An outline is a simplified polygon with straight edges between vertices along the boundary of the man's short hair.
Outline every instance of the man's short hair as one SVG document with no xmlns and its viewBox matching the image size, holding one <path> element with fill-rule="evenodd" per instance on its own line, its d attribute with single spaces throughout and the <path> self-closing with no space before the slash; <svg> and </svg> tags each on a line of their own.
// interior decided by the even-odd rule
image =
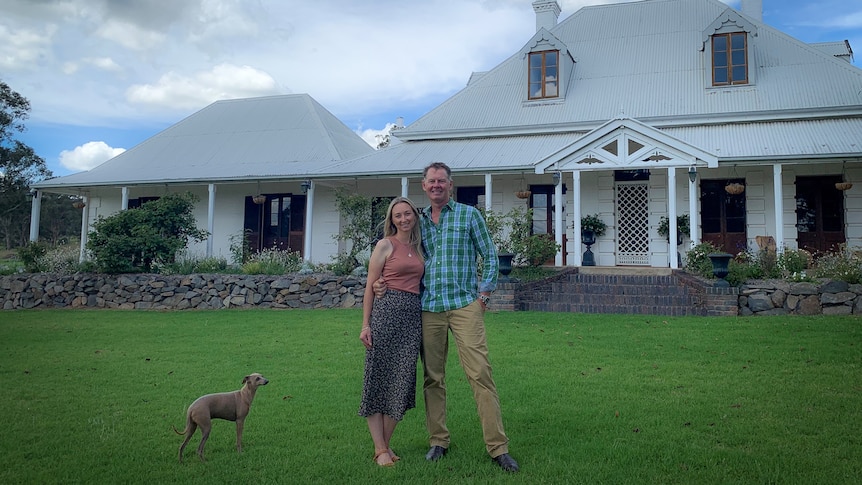
<svg viewBox="0 0 862 485">
<path fill-rule="evenodd" d="M 442 169 L 446 171 L 447 175 L 447 179 L 451 179 L 451 170 L 449 166 L 443 162 L 431 162 L 423 171 L 423 179 L 427 178 L 427 172 L 431 169 L 438 169 L 436 170 Z"/>
</svg>

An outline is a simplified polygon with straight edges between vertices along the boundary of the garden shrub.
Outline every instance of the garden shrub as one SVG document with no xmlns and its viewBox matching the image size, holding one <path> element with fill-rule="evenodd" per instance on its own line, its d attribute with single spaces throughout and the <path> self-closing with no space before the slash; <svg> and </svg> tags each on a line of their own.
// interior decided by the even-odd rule
<svg viewBox="0 0 862 485">
<path fill-rule="evenodd" d="M 721 252 L 716 246 L 708 242 L 700 242 L 687 252 L 685 259 L 684 269 L 691 273 L 707 278 L 713 278 L 712 265 L 711 261 L 708 256 L 711 253 Z"/>
<path fill-rule="evenodd" d="M 151 272 L 155 269 L 175 262 L 178 252 L 187 247 L 189 240 L 201 241 L 206 238 L 207 232 L 196 228 L 193 212 L 197 197 L 190 193 L 184 194 L 169 194 L 156 200 L 145 203 L 141 207 L 122 211 L 107 217 L 99 217 L 94 224 L 87 243 L 87 248 L 93 256 L 97 270 L 107 273 Z"/>
<path fill-rule="evenodd" d="M 42 257 L 48 252 L 49 247 L 45 243 L 39 242 L 30 242 L 18 249 L 18 255 L 22 262 L 25 271 L 29 273 L 36 273 L 44 271 L 44 268 L 40 266 Z"/>
<path fill-rule="evenodd" d="M 862 257 L 855 251 L 851 250 L 843 245 L 835 251 L 826 253 L 817 259 L 815 267 L 812 272 L 815 277 L 822 278 L 827 278 L 839 280 L 852 284 L 856 284 L 862 282 Z"/>
<path fill-rule="evenodd" d="M 297 272 L 301 269 L 303 264 L 302 255 L 297 251 L 286 251 L 275 248 L 269 248 L 250 255 L 247 262 L 241 266 L 243 274 L 255 274 L 278 275 Z"/>
</svg>

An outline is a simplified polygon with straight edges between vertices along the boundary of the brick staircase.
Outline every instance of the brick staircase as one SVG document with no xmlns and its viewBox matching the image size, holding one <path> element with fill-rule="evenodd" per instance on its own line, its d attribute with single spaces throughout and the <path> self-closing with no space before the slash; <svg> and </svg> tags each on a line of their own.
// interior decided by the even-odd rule
<svg viewBox="0 0 862 485">
<path fill-rule="evenodd" d="M 738 311 L 736 288 L 716 288 L 712 282 L 701 279 L 680 271 L 658 268 L 581 267 L 564 270 L 553 278 L 518 286 L 514 293 L 515 310 L 524 311 L 666 315 L 671 316 L 704 315 L 736 315 Z"/>
</svg>

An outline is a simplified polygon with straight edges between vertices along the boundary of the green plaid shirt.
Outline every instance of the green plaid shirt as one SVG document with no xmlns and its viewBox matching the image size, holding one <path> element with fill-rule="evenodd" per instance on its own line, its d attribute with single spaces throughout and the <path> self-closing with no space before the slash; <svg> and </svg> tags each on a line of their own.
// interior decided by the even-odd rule
<svg viewBox="0 0 862 485">
<path fill-rule="evenodd" d="M 492 292 L 496 287 L 499 264 L 495 247 L 488 232 L 485 220 L 475 207 L 455 202 L 451 198 L 441 211 L 438 225 L 431 220 L 431 206 L 424 208 L 421 213 L 420 224 L 426 256 L 421 300 L 423 311 L 438 312 L 447 311 L 464 307 L 476 300 L 480 291 Z M 482 256 L 482 280 L 478 279 L 477 256 Z"/>
</svg>

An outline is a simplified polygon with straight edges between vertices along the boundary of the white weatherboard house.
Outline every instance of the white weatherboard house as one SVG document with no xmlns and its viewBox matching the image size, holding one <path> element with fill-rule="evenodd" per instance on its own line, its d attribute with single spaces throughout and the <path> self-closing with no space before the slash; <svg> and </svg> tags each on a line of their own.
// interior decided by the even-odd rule
<svg viewBox="0 0 862 485">
<path fill-rule="evenodd" d="M 826 251 L 841 243 L 862 247 L 862 71 L 849 63 L 852 53 L 848 42 L 808 45 L 763 23 L 761 1 L 743 0 L 740 12 L 717 0 L 654 0 L 585 7 L 558 23 L 560 8 L 555 0 L 536 0 L 536 32 L 519 51 L 488 72 L 473 73 L 466 87 L 418 120 L 394 133 L 398 138 L 386 149 L 374 151 L 307 95 L 220 101 L 91 171 L 38 183 L 37 190 L 86 196 L 82 224 L 168 192 L 190 190 L 202 196 L 197 218 L 213 235 L 197 249 L 202 254 L 227 255 L 230 236 L 251 228 L 259 248 L 275 244 L 301 251 L 307 260 L 327 263 L 340 247 L 333 237 L 342 222 L 334 207 L 334 191 L 340 187 L 378 197 L 409 196 L 421 205 L 426 203 L 420 182 L 422 169 L 430 162 L 443 161 L 453 167 L 457 200 L 503 212 L 524 203 L 534 210 L 533 232 L 550 234 L 563 246 L 555 265 L 582 265 L 581 216 L 597 214 L 609 227 L 592 248 L 597 266 L 678 267 L 676 243 L 710 241 L 734 253 L 772 238 L 778 247 Z M 675 229 L 677 215 L 691 215 L 691 232 L 678 235 Z M 663 216 L 671 221 L 669 240 L 656 232 Z M 266 195 L 257 205 L 252 195 Z"/>
</svg>

